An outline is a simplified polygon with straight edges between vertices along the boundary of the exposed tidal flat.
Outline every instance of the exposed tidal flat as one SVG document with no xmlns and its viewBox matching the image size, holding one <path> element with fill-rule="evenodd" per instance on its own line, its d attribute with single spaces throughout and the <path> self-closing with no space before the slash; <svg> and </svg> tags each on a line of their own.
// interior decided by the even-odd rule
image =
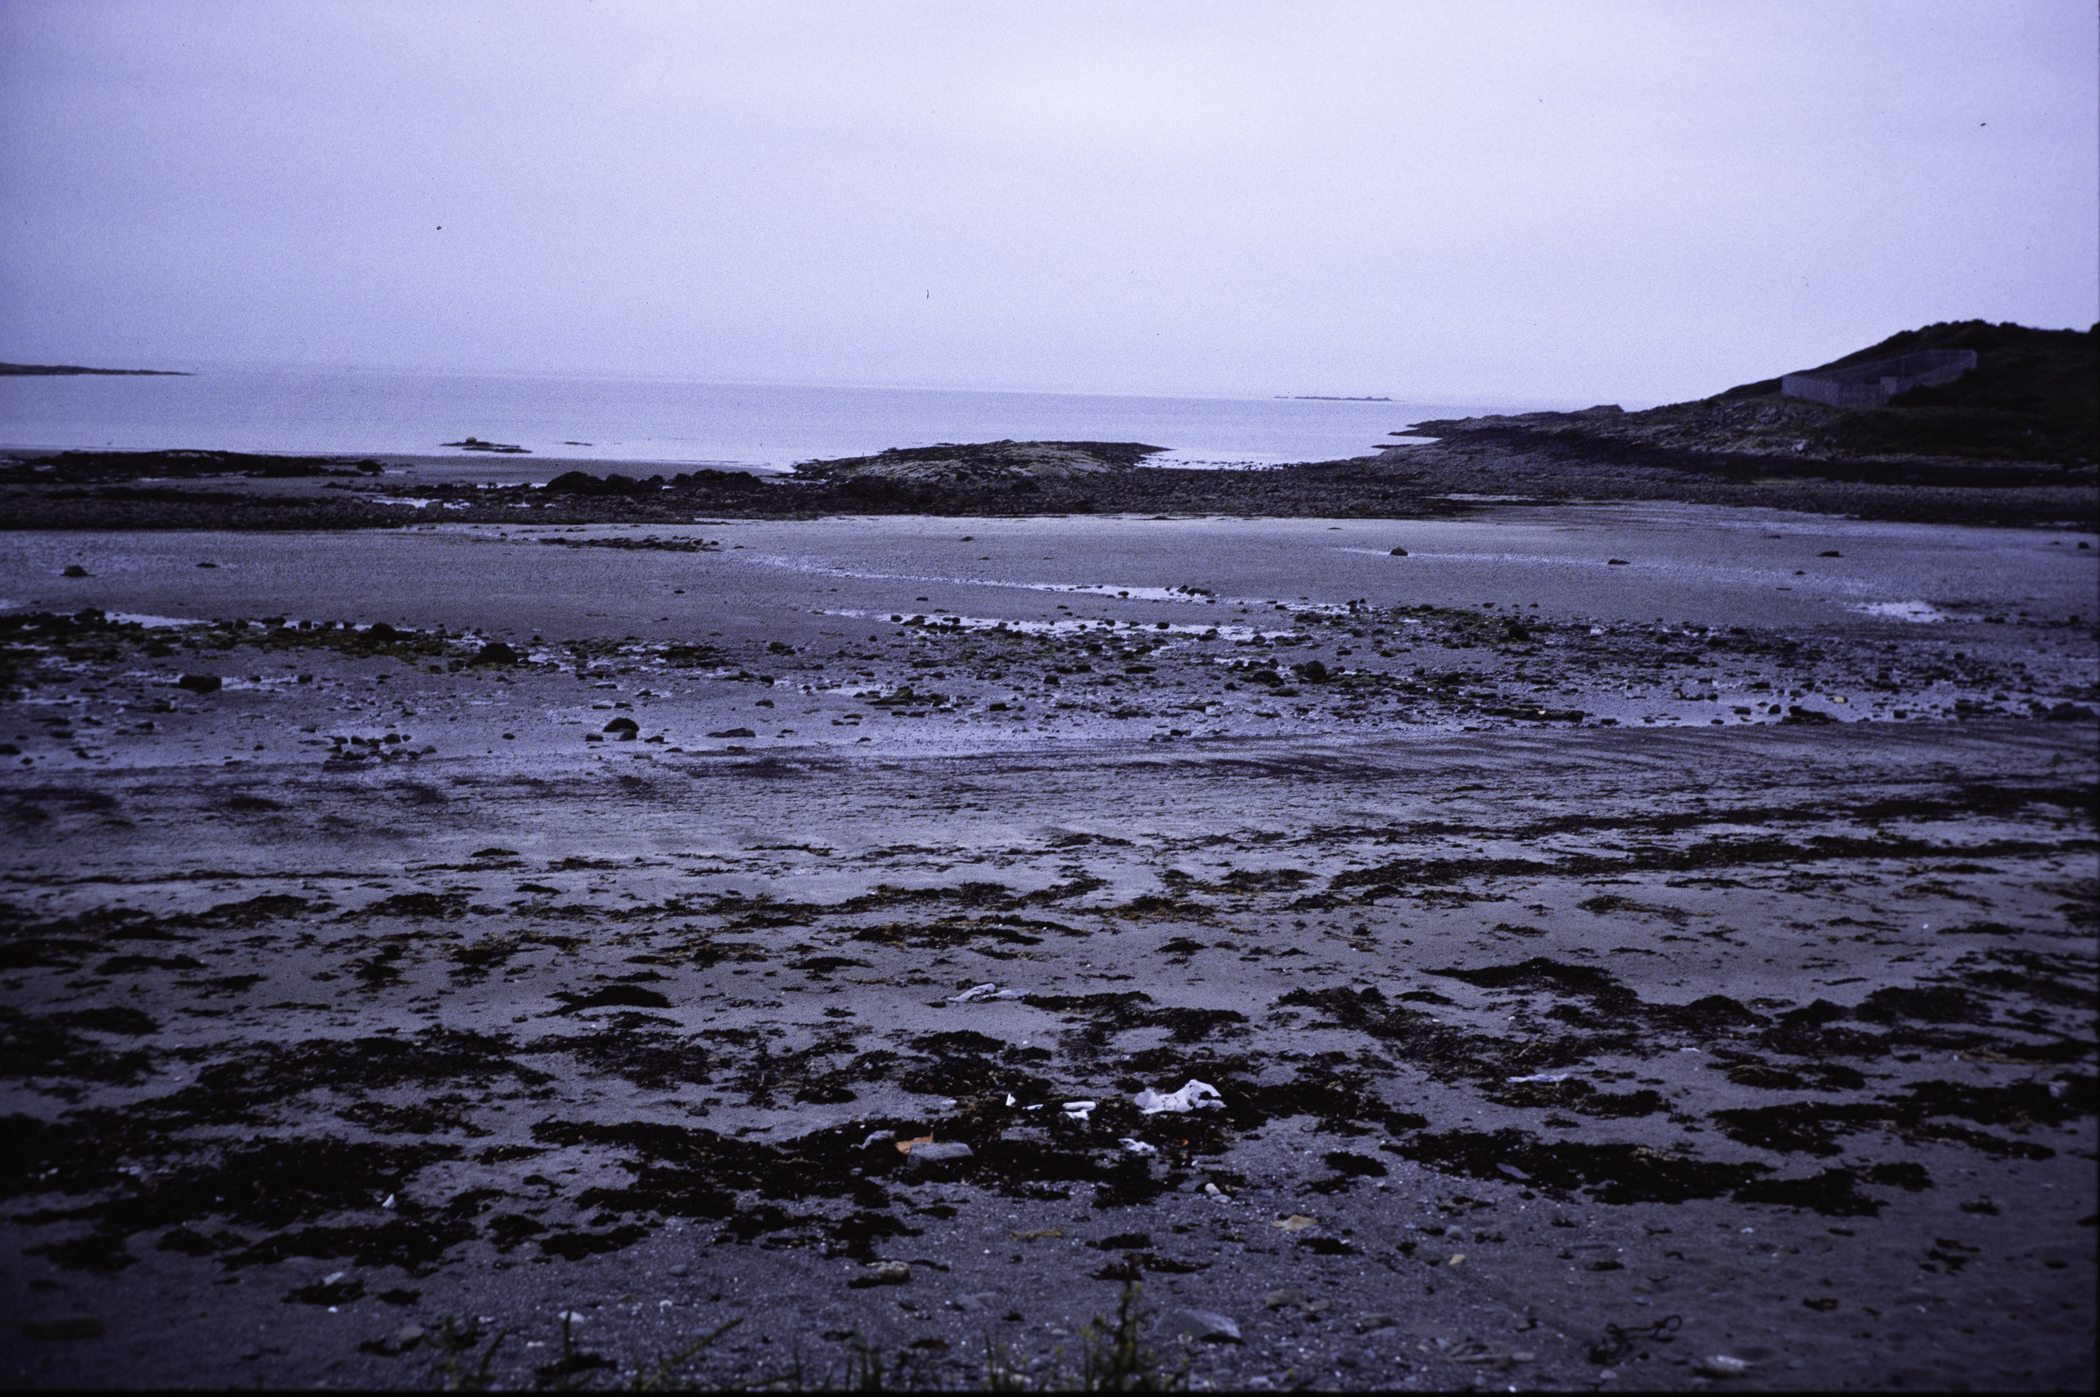
<svg viewBox="0 0 2100 1397">
<path fill-rule="evenodd" d="M 1423 519 L 845 517 L 630 524 L 445 523 L 352 532 L 11 532 L 4 535 L 5 1005 L 8 1373 L 21 1384 L 422 1384 L 442 1375 L 448 1319 L 504 1385 L 630 1375 L 739 1320 L 673 1372 L 701 1382 L 842 1378 L 861 1340 L 923 1382 L 982 1382 L 988 1341 L 1039 1378 L 1077 1364 L 1082 1325 L 1142 1281 L 1146 1342 L 1216 1386 L 2090 1386 L 2093 1312 L 2096 585 L 2095 537 L 1647 501 Z M 1143 1114 L 1139 1094 L 1210 1084 L 1219 1104 Z"/>
</svg>

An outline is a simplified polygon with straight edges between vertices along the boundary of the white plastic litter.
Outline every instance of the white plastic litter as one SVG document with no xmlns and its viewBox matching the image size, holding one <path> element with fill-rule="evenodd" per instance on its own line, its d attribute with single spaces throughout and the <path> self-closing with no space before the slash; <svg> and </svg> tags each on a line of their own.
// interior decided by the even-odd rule
<svg viewBox="0 0 2100 1397">
<path fill-rule="evenodd" d="M 1156 1147 L 1148 1143 L 1131 1138 L 1125 1137 L 1119 1139 L 1119 1143 L 1132 1153 L 1145 1156 L 1155 1155 L 1159 1152 Z"/>
<path fill-rule="evenodd" d="M 1001 990 L 995 982 L 988 982 L 970 988 L 947 998 L 948 1003 L 966 1003 L 987 1000 L 1010 1000 L 1024 998 L 1025 991 L 1013 989 Z"/>
<path fill-rule="evenodd" d="M 1164 1112 L 1187 1112 L 1201 1108 L 1223 1108 L 1223 1096 L 1214 1086 L 1191 1078 L 1182 1088 L 1173 1093 L 1163 1094 L 1146 1089 L 1137 1094 L 1135 1103 L 1143 1114 L 1149 1115 Z"/>
<path fill-rule="evenodd" d="M 1557 1083 L 1567 1080 L 1576 1074 L 1565 1072 L 1553 1073 L 1547 1072 L 1505 1078 L 1509 1083 Z"/>
<path fill-rule="evenodd" d="M 866 1149 L 879 1142 L 894 1140 L 894 1130 L 879 1130 L 869 1134 L 864 1140 L 861 1148 Z"/>
<path fill-rule="evenodd" d="M 1062 1109 L 1066 1117 L 1082 1122 L 1089 1121 L 1091 1111 L 1097 1108 L 1098 1103 L 1090 1100 L 1063 1102 Z"/>
</svg>

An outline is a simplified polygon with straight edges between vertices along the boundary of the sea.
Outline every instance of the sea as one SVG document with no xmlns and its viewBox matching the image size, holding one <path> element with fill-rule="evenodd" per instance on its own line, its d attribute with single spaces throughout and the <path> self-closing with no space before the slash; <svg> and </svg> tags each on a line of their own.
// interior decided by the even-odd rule
<svg viewBox="0 0 2100 1397">
<path fill-rule="evenodd" d="M 1439 403 L 1295 398 L 1165 397 L 912 388 L 721 384 L 664 378 L 410 372 L 396 370 L 253 368 L 168 376 L 0 376 L 0 449 L 206 449 L 283 454 L 455 456 L 482 464 L 491 478 L 542 480 L 577 461 L 786 471 L 805 461 L 872 454 L 890 448 L 1012 439 L 1136 442 L 1167 448 L 1151 464 L 1217 468 L 1250 468 L 1367 456 L 1417 421 L 1564 406 L 1558 403 Z M 446 447 L 467 438 L 522 447 L 525 453 L 493 457 Z"/>
</svg>

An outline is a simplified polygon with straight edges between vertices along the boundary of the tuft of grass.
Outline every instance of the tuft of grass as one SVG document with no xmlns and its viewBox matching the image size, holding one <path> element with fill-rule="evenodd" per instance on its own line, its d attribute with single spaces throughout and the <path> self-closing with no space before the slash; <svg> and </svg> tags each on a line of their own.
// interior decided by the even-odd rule
<svg viewBox="0 0 2100 1397">
<path fill-rule="evenodd" d="M 472 1326 L 461 1327 L 451 1316 L 446 1316 L 438 1336 L 439 1354 L 433 1369 L 440 1390 L 478 1392 L 490 1390 L 494 1383 L 491 1367 L 498 1347 L 512 1330 L 497 1331 L 477 1361 L 471 1368 L 466 1365 L 481 1337 L 480 1331 Z"/>
<path fill-rule="evenodd" d="M 1113 1315 L 1097 1315 L 1080 1329 L 1076 1369 L 1068 1365 L 1061 1346 L 1046 1363 L 1034 1365 L 987 1332 L 979 1391 L 1003 1392 L 1151 1393 L 1187 1391 L 1189 1380 L 1187 1356 L 1175 1368 L 1140 1333 L 1150 1313 L 1144 1306 L 1142 1283 L 1126 1282 Z M 729 1380 L 711 1379 L 704 1384 L 718 1391 L 839 1391 L 873 1393 L 941 1390 L 945 1385 L 938 1354 L 905 1346 L 889 1357 L 861 1334 L 854 1337 L 842 1371 L 831 1368 L 812 1380 L 798 1350 L 786 1370 Z M 438 1339 L 440 1354 L 433 1371 L 446 1391 L 487 1391 L 496 1385 L 493 1364 L 498 1347 L 513 1331 L 499 1331 L 475 1357 L 482 1334 L 447 1317 Z M 742 1322 L 735 1318 L 648 1367 L 637 1365 L 628 1385 L 633 1391 L 690 1390 L 701 1383 L 679 1373 L 683 1366 Z M 575 1349 L 570 1317 L 563 1314 L 561 1356 L 538 1371 L 538 1387 L 561 1392 L 591 1387 L 605 1361 Z"/>
<path fill-rule="evenodd" d="M 1081 1331 L 1081 1364 L 1077 1389 L 1086 1392 L 1154 1392 L 1183 1390 L 1187 1381 L 1187 1362 L 1176 1372 L 1165 1369 L 1157 1352 L 1143 1342 L 1139 1330 L 1146 1311 L 1141 1308 L 1143 1284 L 1133 1281 L 1125 1283 L 1113 1321 L 1098 1315 Z"/>
<path fill-rule="evenodd" d="M 673 1381 L 674 1371 L 743 1322 L 741 1318 L 734 1318 L 724 1323 L 711 1332 L 670 1356 L 660 1358 L 654 1370 L 647 1373 L 638 1365 L 630 1385 L 631 1390 L 639 1392 L 669 1388 L 674 1389 L 684 1385 Z M 798 1353 L 793 1371 L 799 1386 L 800 1366 Z"/>
</svg>

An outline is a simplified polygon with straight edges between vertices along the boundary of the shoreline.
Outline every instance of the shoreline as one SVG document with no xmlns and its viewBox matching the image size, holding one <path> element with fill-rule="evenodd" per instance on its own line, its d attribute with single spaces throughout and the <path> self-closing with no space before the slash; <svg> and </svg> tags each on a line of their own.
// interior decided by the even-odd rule
<svg viewBox="0 0 2100 1397">
<path fill-rule="evenodd" d="M 37 479 L 37 456 L 0 469 L 0 529 L 105 528 L 387 528 L 415 522 L 436 504 L 460 522 L 512 522 L 529 505 L 531 522 L 669 524 L 721 517 L 780 518 L 874 514 L 988 518 L 1076 514 L 1155 514 L 1414 519 L 1472 514 L 1514 503 L 1543 507 L 1649 501 L 1776 509 L 1866 519 L 2053 528 L 2084 526 L 2100 513 L 2100 487 L 2077 478 L 2056 485 L 2026 468 L 1946 463 L 1945 483 L 1919 483 L 1916 461 L 1811 463 L 1723 458 L 1665 466 L 1512 455 L 1449 440 L 1390 450 L 1382 456 L 1252 470 L 1136 466 L 1067 478 L 939 476 L 902 480 L 867 475 L 842 479 L 655 463 L 620 463 L 535 458 L 529 471 L 514 457 L 270 457 L 356 476 L 353 459 L 381 461 L 383 472 L 368 481 L 301 479 L 255 480 L 234 473 L 170 480 L 50 482 Z M 679 488 L 561 495 L 517 481 L 577 471 L 599 480 L 644 471 L 692 482 Z M 370 495 L 423 500 L 419 508 L 374 503 Z M 97 453 L 102 458 L 165 453 Z"/>
</svg>

